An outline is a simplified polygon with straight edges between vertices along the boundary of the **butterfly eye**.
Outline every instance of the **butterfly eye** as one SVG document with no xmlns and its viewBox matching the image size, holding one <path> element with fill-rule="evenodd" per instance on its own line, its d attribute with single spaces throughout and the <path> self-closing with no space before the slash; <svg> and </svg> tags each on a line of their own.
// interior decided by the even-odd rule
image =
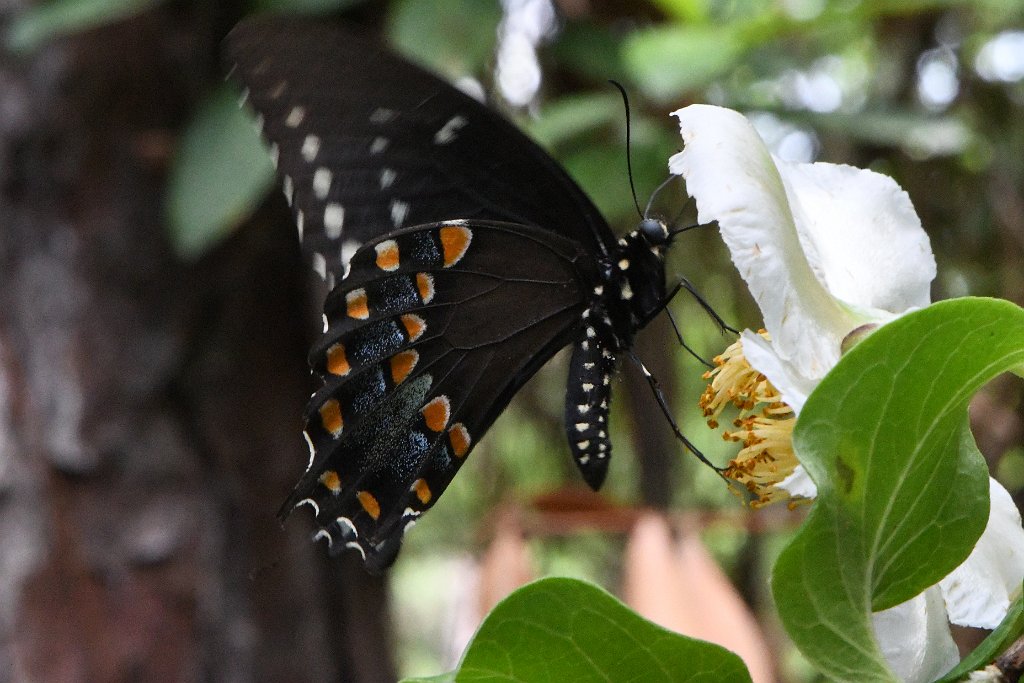
<svg viewBox="0 0 1024 683">
<path fill-rule="evenodd" d="M 651 218 L 644 218 L 639 225 L 639 231 L 650 246 L 662 246 L 668 243 L 670 235 L 667 225 L 661 219 Z"/>
</svg>

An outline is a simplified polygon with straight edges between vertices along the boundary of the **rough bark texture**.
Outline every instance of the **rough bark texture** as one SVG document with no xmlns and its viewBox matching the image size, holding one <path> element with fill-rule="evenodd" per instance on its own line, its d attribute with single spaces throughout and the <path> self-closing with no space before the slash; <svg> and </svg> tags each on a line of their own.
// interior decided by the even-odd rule
<svg viewBox="0 0 1024 683">
<path fill-rule="evenodd" d="M 336 563 L 308 541 L 306 520 L 293 520 L 283 532 L 273 515 L 307 458 L 299 433 L 301 409 L 311 387 L 304 361 L 308 336 L 316 324 L 290 222 L 278 203 L 271 202 L 229 242 L 197 264 L 183 264 L 174 258 L 161 217 L 165 175 L 175 138 L 199 97 L 218 81 L 217 44 L 232 20 L 214 4 L 166 4 L 130 20 L 65 39 L 27 56 L 0 55 L 0 591 L 0 681 L 391 681 L 384 586 L 348 559 Z"/>
</svg>

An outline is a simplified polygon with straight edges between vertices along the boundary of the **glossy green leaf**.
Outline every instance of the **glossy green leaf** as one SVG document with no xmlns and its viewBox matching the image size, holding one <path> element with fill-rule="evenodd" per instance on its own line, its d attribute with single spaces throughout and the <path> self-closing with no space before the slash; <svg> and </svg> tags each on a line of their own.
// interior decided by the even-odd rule
<svg viewBox="0 0 1024 683">
<path fill-rule="evenodd" d="M 883 326 L 851 350 L 813 392 L 802 411 L 793 436 L 797 454 L 818 487 L 818 497 L 803 528 L 779 558 L 773 573 L 773 590 L 781 619 L 796 645 L 829 679 L 859 681 L 895 681 L 874 640 L 871 613 L 903 602 L 939 580 L 966 558 L 986 524 L 988 509 L 988 472 L 968 430 L 967 403 L 980 386 L 1000 373 L 1024 367 L 1024 310 L 1008 302 L 988 299 L 959 299 L 938 303 Z"/>
<path fill-rule="evenodd" d="M 84 30 L 130 17 L 158 4 L 162 0 L 53 0 L 49 2 L 37 4 L 17 15 L 8 30 L 6 38 L 8 48 L 15 51 L 30 51 L 59 36 Z"/>
<path fill-rule="evenodd" d="M 273 183 L 274 171 L 268 154 L 254 127 L 254 122 L 246 111 L 239 108 L 237 95 L 233 88 L 225 86 L 202 105 L 181 138 L 168 183 L 167 214 L 172 241 L 178 253 L 185 258 L 198 258 L 241 223 Z"/>
<path fill-rule="evenodd" d="M 742 683 L 751 681 L 746 669 L 736 655 L 719 646 L 682 636 L 643 619 L 605 591 L 589 583 L 569 578 L 545 578 L 521 588 L 497 605 L 486 618 L 465 652 L 453 679 L 461 683 L 477 683 L 497 681 L 531 683 L 563 683 L 567 681 L 612 681 Z"/>
</svg>

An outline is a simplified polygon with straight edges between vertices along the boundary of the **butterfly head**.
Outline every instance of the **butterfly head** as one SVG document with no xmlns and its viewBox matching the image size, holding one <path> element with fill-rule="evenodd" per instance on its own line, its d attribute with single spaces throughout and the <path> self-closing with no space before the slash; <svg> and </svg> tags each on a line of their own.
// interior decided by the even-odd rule
<svg viewBox="0 0 1024 683">
<path fill-rule="evenodd" d="M 659 218 L 651 217 L 646 217 L 641 220 L 637 230 L 651 248 L 667 246 L 671 239 L 672 235 L 666 223 Z"/>
</svg>

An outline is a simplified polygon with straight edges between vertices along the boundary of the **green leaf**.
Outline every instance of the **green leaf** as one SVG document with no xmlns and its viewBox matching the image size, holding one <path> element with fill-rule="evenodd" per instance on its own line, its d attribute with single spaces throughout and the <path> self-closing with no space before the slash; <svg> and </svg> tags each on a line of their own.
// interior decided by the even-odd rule
<svg viewBox="0 0 1024 683">
<path fill-rule="evenodd" d="M 406 678 L 402 679 L 400 683 L 454 683 L 456 679 L 456 672 L 449 672 L 440 675 L 427 677 L 422 677 Z"/>
<path fill-rule="evenodd" d="M 803 528 L 779 558 L 773 573 L 773 589 L 780 616 L 790 636 L 811 662 L 831 680 L 896 681 L 874 640 L 871 613 L 903 602 L 939 580 L 967 557 L 988 521 L 988 472 L 968 430 L 967 405 L 975 391 L 994 376 L 1024 365 L 1024 310 L 1008 302 L 988 299 L 959 299 L 938 303 L 883 326 L 851 350 L 819 384 L 803 408 L 794 433 L 795 451 L 818 487 L 818 497 Z"/>
<path fill-rule="evenodd" d="M 538 117 L 524 122 L 528 133 L 543 146 L 550 147 L 558 145 L 581 134 L 611 123 L 616 123 L 624 119 L 624 111 L 621 96 L 609 87 L 606 92 L 590 93 L 562 97 L 544 106 Z"/>
<path fill-rule="evenodd" d="M 237 95 L 232 87 L 225 86 L 210 97 L 199 109 L 181 139 L 168 181 L 167 214 L 172 242 L 180 256 L 187 258 L 198 258 L 240 224 L 273 183 L 274 172 L 269 156 L 254 127 L 254 122 L 247 113 L 239 108 Z"/>
<path fill-rule="evenodd" d="M 674 100 L 684 94 L 704 87 L 736 66 L 747 50 L 740 29 L 727 24 L 723 26 L 670 25 L 636 32 L 630 35 L 623 45 L 623 58 L 627 69 L 635 81 L 651 98 L 662 101 Z"/>
<path fill-rule="evenodd" d="M 623 81 L 627 80 L 621 55 L 621 36 L 606 25 L 585 21 L 568 21 L 562 30 L 557 40 L 544 46 L 543 53 L 551 55 L 551 63 L 556 64 L 559 70 L 565 70 L 590 79 L 604 87 L 609 79 Z"/>
<path fill-rule="evenodd" d="M 34 6 L 19 14 L 9 27 L 6 38 L 8 48 L 14 51 L 23 52 L 34 50 L 53 38 L 124 19 L 159 4 L 162 0 L 54 0 L 47 3 Z"/>
<path fill-rule="evenodd" d="M 535 683 L 575 681 L 645 681 L 740 683 L 751 681 L 739 657 L 721 647 L 674 633 L 643 619 L 605 591 L 589 583 L 567 578 L 545 578 L 519 589 L 495 607 L 478 630 L 463 656 L 454 678 L 461 683 L 496 681 Z"/>
<path fill-rule="evenodd" d="M 979 645 L 952 670 L 934 683 L 952 683 L 966 677 L 970 672 L 981 669 L 993 661 L 1013 644 L 1024 632 L 1024 598 L 1018 598 L 1011 606 L 1000 625 Z"/>
<path fill-rule="evenodd" d="M 493 56 L 498 24 L 502 16 L 500 4 L 495 0 L 402 0 L 393 4 L 388 32 L 390 41 L 397 50 L 412 60 L 450 77 L 459 77 L 478 72 Z"/>
</svg>

